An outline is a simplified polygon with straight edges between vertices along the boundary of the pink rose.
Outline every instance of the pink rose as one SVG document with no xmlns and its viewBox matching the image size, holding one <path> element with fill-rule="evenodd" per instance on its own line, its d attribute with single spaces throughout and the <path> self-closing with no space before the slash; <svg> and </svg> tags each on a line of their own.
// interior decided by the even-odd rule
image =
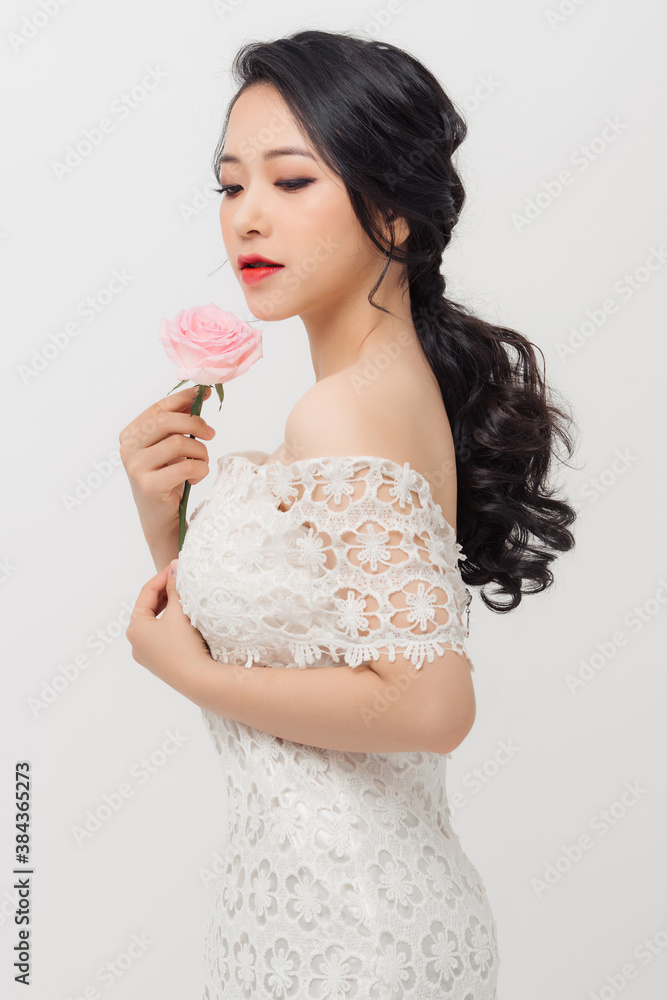
<svg viewBox="0 0 667 1000">
<path fill-rule="evenodd" d="M 189 379 L 199 387 L 191 405 L 190 415 L 200 415 L 207 385 L 215 385 L 221 408 L 224 397 L 223 384 L 243 374 L 262 356 L 261 332 L 251 327 L 234 314 L 210 304 L 180 311 L 172 323 L 162 317 L 158 337 L 171 361 L 177 366 L 180 382 L 174 388 L 178 388 Z M 179 554 L 182 547 L 185 534 L 187 506 L 191 484 L 186 479 L 179 507 Z"/>
<path fill-rule="evenodd" d="M 261 331 L 256 330 L 233 314 L 210 304 L 181 310 L 172 322 L 162 318 L 158 337 L 170 360 L 177 366 L 179 379 L 201 385 L 208 385 L 227 382 L 243 374 L 262 356 Z"/>
</svg>

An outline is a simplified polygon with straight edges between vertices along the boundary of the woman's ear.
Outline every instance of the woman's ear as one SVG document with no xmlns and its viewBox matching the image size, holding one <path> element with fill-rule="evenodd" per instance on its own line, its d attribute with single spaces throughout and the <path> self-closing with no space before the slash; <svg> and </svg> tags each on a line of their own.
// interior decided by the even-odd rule
<svg viewBox="0 0 667 1000">
<path fill-rule="evenodd" d="M 394 223 L 394 239 L 396 246 L 401 246 L 408 238 L 410 234 L 410 228 L 406 219 L 401 216 L 396 216 L 396 214 L 392 212 L 388 219 Z"/>
<path fill-rule="evenodd" d="M 374 222 L 380 229 L 385 240 L 388 245 L 390 238 L 389 228 L 391 223 L 394 229 L 394 243 L 397 247 L 402 245 L 408 238 L 410 234 L 410 228 L 406 219 L 387 209 L 380 209 L 376 206 L 373 207 Z"/>
</svg>

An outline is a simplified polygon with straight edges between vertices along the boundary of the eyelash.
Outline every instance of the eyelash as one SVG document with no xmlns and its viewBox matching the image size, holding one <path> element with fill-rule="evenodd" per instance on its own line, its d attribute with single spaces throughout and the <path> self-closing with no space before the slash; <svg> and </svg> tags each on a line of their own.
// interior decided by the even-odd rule
<svg viewBox="0 0 667 1000">
<path fill-rule="evenodd" d="M 305 178 L 281 182 L 276 182 L 276 186 L 282 186 L 287 190 L 294 191 L 304 187 L 314 181 L 314 178 Z M 229 188 L 240 187 L 239 185 L 224 185 L 221 187 L 217 187 L 213 190 L 221 194 L 226 193 L 228 198 L 232 198 L 236 196 L 235 194 L 229 194 Z"/>
</svg>

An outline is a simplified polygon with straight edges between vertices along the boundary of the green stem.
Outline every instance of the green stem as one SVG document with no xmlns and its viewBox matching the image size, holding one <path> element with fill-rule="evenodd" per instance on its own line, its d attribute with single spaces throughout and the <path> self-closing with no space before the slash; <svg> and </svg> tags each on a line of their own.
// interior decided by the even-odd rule
<svg viewBox="0 0 667 1000">
<path fill-rule="evenodd" d="M 179 505 L 179 539 L 178 550 L 180 555 L 184 539 L 186 524 L 186 512 L 189 495 L 191 487 L 191 483 L 186 480 L 184 484 L 184 488 L 182 498 Z M 198 390 L 191 406 L 190 415 L 200 415 L 206 390 L 208 385 L 198 385 Z M 193 438 L 196 435 L 188 435 Z"/>
</svg>

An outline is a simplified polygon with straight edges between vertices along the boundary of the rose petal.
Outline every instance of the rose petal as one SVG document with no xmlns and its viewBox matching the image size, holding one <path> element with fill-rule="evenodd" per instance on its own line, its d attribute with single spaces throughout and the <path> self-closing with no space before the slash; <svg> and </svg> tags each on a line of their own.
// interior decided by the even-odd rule
<svg viewBox="0 0 667 1000">
<path fill-rule="evenodd" d="M 190 380 L 196 384 L 211 384 L 227 382 L 243 374 L 262 356 L 262 334 L 231 312 L 222 310 L 213 303 L 207 305 L 185 309 L 178 312 L 173 322 L 161 319 L 158 337 L 172 363 L 177 364 L 179 380 Z"/>
</svg>

